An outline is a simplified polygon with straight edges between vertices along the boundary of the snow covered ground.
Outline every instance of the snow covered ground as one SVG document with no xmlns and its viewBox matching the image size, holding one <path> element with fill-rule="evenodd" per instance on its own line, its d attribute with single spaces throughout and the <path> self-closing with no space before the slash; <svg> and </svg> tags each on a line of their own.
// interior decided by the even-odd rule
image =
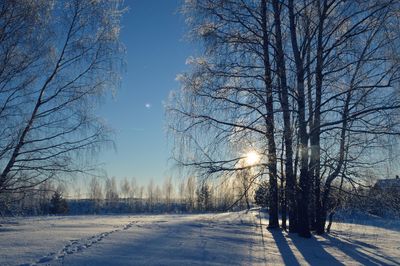
<svg viewBox="0 0 400 266">
<path fill-rule="evenodd" d="M 9 218 L 0 220 L 0 265 L 28 265 L 32 264 L 45 265 L 192 265 L 314 265 L 400 265 L 400 222 L 384 223 L 391 226 L 381 227 L 351 223 L 337 223 L 332 226 L 332 234 L 305 239 L 278 230 L 270 231 L 266 230 L 267 221 L 262 213 L 257 210 L 247 212 L 212 214 L 186 215 L 79 216 L 19 218 Z"/>
</svg>

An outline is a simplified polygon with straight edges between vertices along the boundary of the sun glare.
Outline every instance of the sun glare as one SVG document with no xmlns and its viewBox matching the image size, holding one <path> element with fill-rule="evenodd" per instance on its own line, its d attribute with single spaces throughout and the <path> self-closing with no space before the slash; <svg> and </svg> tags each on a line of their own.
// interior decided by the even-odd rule
<svg viewBox="0 0 400 266">
<path fill-rule="evenodd" d="M 246 165 L 250 166 L 254 165 L 259 162 L 260 157 L 258 153 L 254 151 L 251 151 L 246 154 L 246 158 L 245 159 Z"/>
</svg>

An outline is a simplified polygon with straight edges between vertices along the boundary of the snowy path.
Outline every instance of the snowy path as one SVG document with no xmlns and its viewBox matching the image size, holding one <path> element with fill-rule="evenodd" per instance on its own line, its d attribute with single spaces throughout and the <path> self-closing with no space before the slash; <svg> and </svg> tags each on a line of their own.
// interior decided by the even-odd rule
<svg viewBox="0 0 400 266">
<path fill-rule="evenodd" d="M 64 261 L 65 265 L 107 265 L 112 261 L 113 265 L 124 265 L 128 264 L 137 265 L 202 265 L 211 263 L 215 265 L 265 265 L 262 243 L 255 226 L 254 216 L 246 215 L 245 220 L 240 218 L 240 214 L 229 214 L 155 217 L 148 221 L 138 221 L 128 230 L 114 233 L 111 237 L 100 243 L 94 248 L 84 252 L 65 257 Z"/>
<path fill-rule="evenodd" d="M 23 264 L 56 265 L 262 265 L 400 265 L 400 233 L 397 227 L 386 229 L 370 226 L 361 226 L 353 224 L 334 224 L 332 235 L 303 240 L 295 235 L 289 235 L 278 230 L 270 231 L 266 230 L 266 220 L 260 216 L 258 211 L 254 210 L 249 212 L 191 215 L 152 215 L 118 216 L 88 216 L 33 218 L 18 220 L 9 220 L 0 227 L 0 265 L 19 265 Z"/>
</svg>

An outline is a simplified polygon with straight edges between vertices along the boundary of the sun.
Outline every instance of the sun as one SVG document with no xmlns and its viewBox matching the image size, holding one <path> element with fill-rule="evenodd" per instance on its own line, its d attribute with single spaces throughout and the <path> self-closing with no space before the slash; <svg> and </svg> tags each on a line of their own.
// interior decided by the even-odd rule
<svg viewBox="0 0 400 266">
<path fill-rule="evenodd" d="M 259 154 L 255 151 L 251 151 L 247 153 L 245 157 L 245 162 L 247 166 L 251 166 L 254 165 L 259 162 L 260 158 Z"/>
</svg>

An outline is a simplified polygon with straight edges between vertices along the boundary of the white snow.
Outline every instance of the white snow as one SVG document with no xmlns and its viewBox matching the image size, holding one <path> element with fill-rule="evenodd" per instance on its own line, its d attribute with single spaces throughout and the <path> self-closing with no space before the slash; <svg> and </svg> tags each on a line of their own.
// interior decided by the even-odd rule
<svg viewBox="0 0 400 266">
<path fill-rule="evenodd" d="M 282 264 L 293 265 L 400 265 L 400 222 L 392 222 L 388 228 L 352 223 L 335 223 L 332 228 L 332 235 L 318 236 L 311 239 L 303 239 L 294 234 L 288 234 L 279 230 L 268 231 L 266 217 L 256 209 L 249 212 L 239 212 L 215 214 L 184 215 L 80 216 L 20 218 L 9 218 L 0 220 L 0 265 L 143 265 L 278 265 Z"/>
</svg>

